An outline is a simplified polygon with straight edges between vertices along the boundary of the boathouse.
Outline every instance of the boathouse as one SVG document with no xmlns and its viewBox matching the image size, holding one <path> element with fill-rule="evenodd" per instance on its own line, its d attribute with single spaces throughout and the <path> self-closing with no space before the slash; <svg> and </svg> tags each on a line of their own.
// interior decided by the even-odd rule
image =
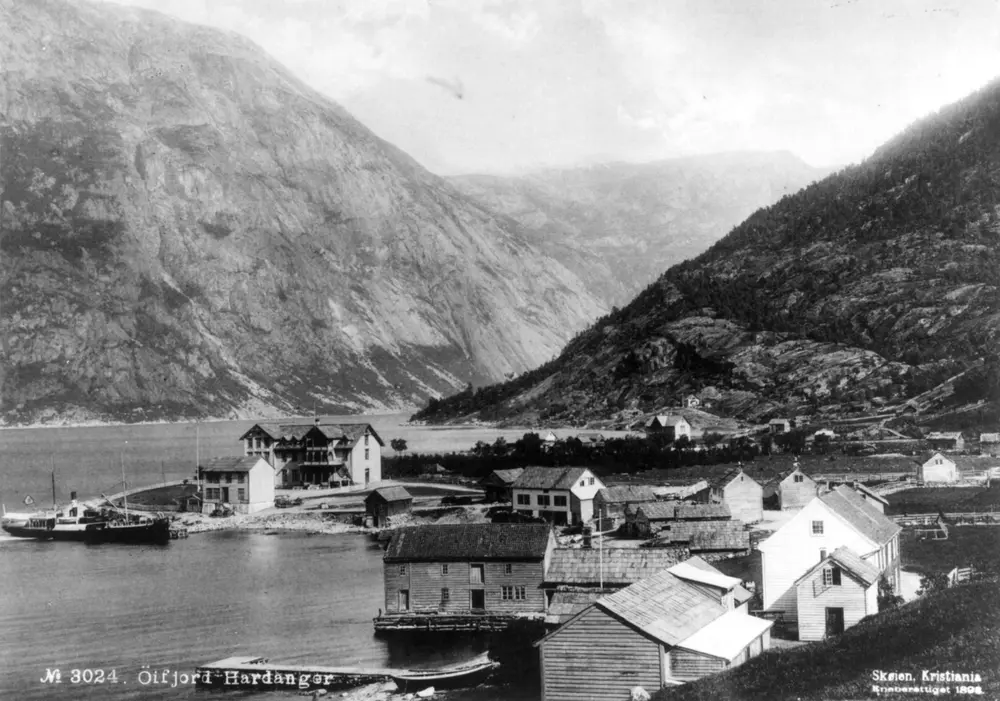
<svg viewBox="0 0 1000 701">
<path fill-rule="evenodd" d="M 740 583 L 695 557 L 597 600 L 535 644 L 540 650 L 542 701 L 577 701 L 581 699 L 628 699 L 633 688 L 640 686 L 648 692 L 698 679 L 712 673 L 735 667 L 769 648 L 771 622 L 748 615 L 743 607 L 736 607 L 734 592 Z"/>
<path fill-rule="evenodd" d="M 375 489 L 365 499 L 366 513 L 371 516 L 375 527 L 382 527 L 390 524 L 393 517 L 410 512 L 412 508 L 413 498 L 403 486 L 392 486 Z"/>
<path fill-rule="evenodd" d="M 396 627 L 407 627 L 407 621 L 398 618 L 434 614 L 439 622 L 447 621 L 438 614 L 543 614 L 547 605 L 542 584 L 556 541 L 548 524 L 490 524 L 434 525 L 399 528 L 393 534 L 383 558 L 386 617 L 396 617 Z M 392 621 L 387 621 L 383 628 L 392 627 Z"/>
<path fill-rule="evenodd" d="M 266 460 L 257 456 L 231 456 L 215 458 L 199 466 L 198 470 L 201 487 L 202 508 L 206 512 L 211 512 L 226 503 L 239 513 L 253 513 L 274 506 L 274 470 Z"/>
</svg>

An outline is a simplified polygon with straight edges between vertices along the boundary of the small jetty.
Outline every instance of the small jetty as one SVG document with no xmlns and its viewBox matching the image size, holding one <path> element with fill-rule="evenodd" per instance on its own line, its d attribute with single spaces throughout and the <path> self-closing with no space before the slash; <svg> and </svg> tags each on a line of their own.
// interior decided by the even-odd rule
<svg viewBox="0 0 1000 701">
<path fill-rule="evenodd" d="M 196 681 L 198 686 L 231 689 L 311 690 L 316 689 L 336 690 L 389 681 L 395 676 L 403 674 L 405 670 L 381 669 L 370 669 L 351 667 L 306 666 L 287 664 L 272 664 L 264 657 L 234 656 L 199 666 L 196 671 Z"/>
</svg>

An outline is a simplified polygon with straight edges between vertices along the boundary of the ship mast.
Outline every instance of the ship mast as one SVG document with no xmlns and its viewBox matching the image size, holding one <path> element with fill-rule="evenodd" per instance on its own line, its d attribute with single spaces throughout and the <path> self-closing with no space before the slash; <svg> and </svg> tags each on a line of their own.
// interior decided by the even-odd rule
<svg viewBox="0 0 1000 701">
<path fill-rule="evenodd" d="M 120 454 L 122 476 L 123 496 L 123 504 L 126 522 L 128 522 L 127 488 L 125 477 L 125 473 L 123 451 Z"/>
</svg>

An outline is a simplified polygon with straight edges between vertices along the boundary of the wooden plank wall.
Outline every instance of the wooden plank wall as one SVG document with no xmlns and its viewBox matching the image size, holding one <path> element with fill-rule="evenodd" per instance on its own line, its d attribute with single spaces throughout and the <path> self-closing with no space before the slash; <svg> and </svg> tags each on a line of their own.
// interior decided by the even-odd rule
<svg viewBox="0 0 1000 701">
<path fill-rule="evenodd" d="M 737 478 L 724 489 L 724 503 L 728 505 L 733 519 L 739 520 L 745 523 L 754 523 L 763 519 L 763 495 L 761 486 L 747 476 L 742 482 Z"/>
<path fill-rule="evenodd" d="M 822 575 L 823 570 L 819 569 L 808 579 L 800 583 L 797 588 L 798 605 L 798 621 L 799 639 L 803 641 L 816 641 L 825 639 L 827 607 L 840 607 L 844 609 L 844 621 L 845 629 L 855 624 L 865 616 L 876 611 L 868 611 L 868 591 L 846 573 L 842 572 L 840 585 L 823 585 Z M 874 584 L 869 588 L 875 588 L 878 584 Z"/>
<path fill-rule="evenodd" d="M 673 649 L 668 653 L 671 678 L 686 681 L 692 681 L 713 673 L 721 671 L 726 668 L 727 663 L 722 660 L 679 649 Z"/>
<path fill-rule="evenodd" d="M 541 644 L 543 701 L 591 701 L 628 700 L 631 687 L 640 686 L 650 692 L 660 689 L 660 646 L 597 607 L 591 607 L 587 612 Z"/>
<path fill-rule="evenodd" d="M 439 611 L 458 612 L 471 610 L 471 589 L 485 589 L 485 605 L 487 611 L 510 612 L 544 612 L 546 605 L 542 584 L 544 577 L 544 567 L 542 561 L 528 562 L 510 562 L 512 573 L 507 575 L 504 562 L 485 562 L 484 584 L 478 585 L 470 583 L 471 562 L 448 562 L 448 574 L 442 573 L 442 562 L 407 562 L 405 575 L 399 575 L 399 563 L 388 563 L 384 564 L 385 607 L 387 612 L 398 612 L 398 593 L 400 589 L 410 589 L 410 611 Z M 502 586 L 524 586 L 526 598 L 522 600 L 503 600 L 502 595 Z M 442 601 L 442 588 L 449 588 L 449 599 L 446 603 Z"/>
</svg>

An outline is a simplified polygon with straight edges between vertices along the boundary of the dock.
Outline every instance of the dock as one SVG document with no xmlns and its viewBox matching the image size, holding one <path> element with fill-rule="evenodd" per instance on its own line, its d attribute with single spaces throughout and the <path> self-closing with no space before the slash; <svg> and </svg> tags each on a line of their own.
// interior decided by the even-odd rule
<svg viewBox="0 0 1000 701">
<path fill-rule="evenodd" d="M 235 656 L 198 666 L 196 673 L 197 686 L 227 689 L 289 690 L 304 691 L 320 689 L 336 690 L 389 681 L 395 676 L 405 671 L 383 668 L 332 667 L 313 665 L 306 666 L 278 663 L 270 663 L 263 657 Z"/>
<path fill-rule="evenodd" d="M 448 632 L 495 632 L 507 630 L 513 622 L 520 620 L 544 620 L 544 613 L 534 616 L 497 613 L 464 613 L 446 614 L 427 612 L 429 613 L 408 613 L 386 614 L 373 619 L 375 632 L 402 631 Z"/>
</svg>

